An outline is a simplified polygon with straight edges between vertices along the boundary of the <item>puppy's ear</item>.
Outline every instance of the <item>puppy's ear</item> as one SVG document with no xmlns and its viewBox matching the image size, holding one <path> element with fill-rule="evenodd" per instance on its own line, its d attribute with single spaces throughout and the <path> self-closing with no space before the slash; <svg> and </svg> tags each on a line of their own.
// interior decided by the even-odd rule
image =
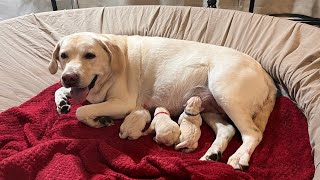
<svg viewBox="0 0 320 180">
<path fill-rule="evenodd" d="M 59 50 L 60 52 L 60 40 L 56 45 L 54 49 L 52 54 L 52 58 L 49 64 L 49 68 L 48 68 L 51 74 L 55 74 L 57 72 L 58 68 Z"/>
<path fill-rule="evenodd" d="M 125 64 L 124 55 L 122 51 L 118 45 L 112 42 L 106 38 L 104 37 L 99 37 L 99 41 L 100 43 L 107 52 L 109 55 L 111 64 L 111 68 L 113 73 L 120 73 L 123 71 Z"/>
</svg>

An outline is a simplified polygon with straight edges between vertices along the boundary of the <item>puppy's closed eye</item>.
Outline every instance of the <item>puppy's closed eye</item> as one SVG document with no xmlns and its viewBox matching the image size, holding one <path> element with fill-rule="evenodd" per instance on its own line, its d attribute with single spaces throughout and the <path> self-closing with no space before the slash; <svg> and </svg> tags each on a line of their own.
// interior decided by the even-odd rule
<svg viewBox="0 0 320 180">
<path fill-rule="evenodd" d="M 92 59 L 96 57 L 96 55 L 92 53 L 87 53 L 83 56 L 87 59 Z"/>
</svg>

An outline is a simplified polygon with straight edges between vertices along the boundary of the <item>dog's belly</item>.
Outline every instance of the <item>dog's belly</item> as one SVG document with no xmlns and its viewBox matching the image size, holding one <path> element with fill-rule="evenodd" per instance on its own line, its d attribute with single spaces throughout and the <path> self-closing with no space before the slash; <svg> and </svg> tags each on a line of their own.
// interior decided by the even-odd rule
<svg viewBox="0 0 320 180">
<path fill-rule="evenodd" d="M 170 115 L 174 116 L 178 116 L 183 110 L 184 105 L 182 99 L 178 100 L 173 104 L 174 103 L 170 103 L 163 101 L 156 101 L 155 98 L 144 102 L 144 108 L 145 108 L 152 112 L 158 107 L 165 107 L 170 113 Z"/>
<path fill-rule="evenodd" d="M 144 106 L 149 110 L 153 111 L 155 108 L 160 107 L 165 107 L 169 111 L 171 115 L 175 116 L 180 114 L 183 110 L 184 109 L 184 105 L 186 101 L 183 95 L 184 94 L 178 94 L 174 93 L 167 95 L 163 95 L 164 92 L 156 92 L 149 100 L 145 101 Z"/>
<path fill-rule="evenodd" d="M 169 111 L 171 115 L 175 116 L 180 115 L 184 108 L 185 104 L 190 97 L 191 96 L 190 92 L 194 87 L 199 86 L 207 86 L 207 68 L 195 68 L 197 69 L 192 69 L 181 71 L 178 70 L 174 72 L 172 70 L 171 74 L 167 74 L 158 76 L 156 80 L 155 80 L 147 94 L 144 98 L 144 107 L 151 111 L 158 107 L 165 107 Z"/>
</svg>

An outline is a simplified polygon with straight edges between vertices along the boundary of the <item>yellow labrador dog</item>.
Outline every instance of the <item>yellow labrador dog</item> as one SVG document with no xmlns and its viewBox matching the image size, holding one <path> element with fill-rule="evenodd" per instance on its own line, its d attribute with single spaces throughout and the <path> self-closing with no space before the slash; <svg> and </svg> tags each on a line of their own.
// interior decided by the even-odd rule
<svg viewBox="0 0 320 180">
<path fill-rule="evenodd" d="M 270 114 L 274 106 L 276 94 L 276 88 L 271 78 L 254 59 L 242 53 L 230 48 L 195 42 L 157 37 L 125 36 L 106 34 L 97 34 L 85 32 L 66 36 L 58 42 L 53 52 L 53 57 L 48 68 L 53 75 L 58 71 L 58 61 L 63 70 L 61 80 L 63 87 L 57 91 L 56 95 L 61 98 L 56 99 L 57 106 L 62 106 L 66 104 L 68 94 L 80 102 L 87 100 L 93 104 L 83 106 L 77 109 L 76 116 L 82 122 L 92 127 L 99 128 L 107 125 L 96 119 L 106 115 L 115 118 L 124 117 L 126 121 L 132 121 L 138 118 L 141 113 L 135 113 L 142 109 L 150 110 L 156 107 L 166 107 L 172 115 L 179 115 L 183 110 L 183 106 L 190 97 L 185 96 L 190 89 L 199 86 L 208 87 L 217 103 L 233 122 L 240 132 L 242 137 L 243 143 L 235 153 L 229 158 L 228 162 L 234 169 L 243 169 L 248 166 L 251 155 L 261 140 Z M 216 132 L 216 138 L 212 145 L 200 160 L 218 160 L 235 133 L 234 127 L 224 120 L 221 115 L 215 112 L 209 112 L 202 115 L 204 120 Z"/>
</svg>

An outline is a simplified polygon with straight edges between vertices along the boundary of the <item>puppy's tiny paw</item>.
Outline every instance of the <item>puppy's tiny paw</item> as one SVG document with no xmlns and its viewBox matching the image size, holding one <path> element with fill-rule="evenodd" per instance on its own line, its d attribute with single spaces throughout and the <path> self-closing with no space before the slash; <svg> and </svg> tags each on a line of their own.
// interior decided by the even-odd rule
<svg viewBox="0 0 320 180">
<path fill-rule="evenodd" d="M 129 135 L 128 140 L 135 140 L 139 138 L 141 136 L 130 136 Z"/>
<path fill-rule="evenodd" d="M 126 133 L 122 132 L 119 132 L 119 137 L 122 139 L 126 139 L 128 137 Z"/>
<path fill-rule="evenodd" d="M 69 112 L 70 112 L 71 106 L 69 102 L 66 98 L 65 98 L 61 99 L 61 100 L 57 106 L 57 112 L 60 114 L 65 114 Z"/>
<path fill-rule="evenodd" d="M 147 136 L 149 134 L 147 132 L 143 132 L 142 135 L 143 136 Z"/>
</svg>

